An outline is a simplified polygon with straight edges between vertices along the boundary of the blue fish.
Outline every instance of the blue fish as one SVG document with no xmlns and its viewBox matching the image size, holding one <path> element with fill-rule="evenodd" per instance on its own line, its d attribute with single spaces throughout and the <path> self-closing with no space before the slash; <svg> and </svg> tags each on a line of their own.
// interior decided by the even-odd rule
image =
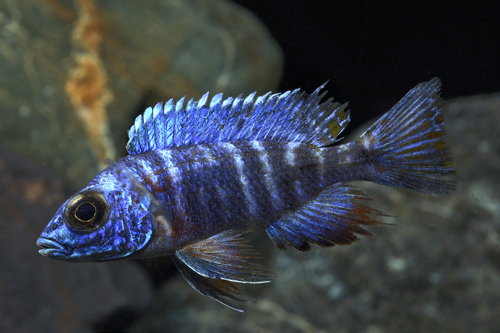
<svg viewBox="0 0 500 333">
<path fill-rule="evenodd" d="M 348 110 L 331 98 L 324 101 L 323 84 L 310 95 L 298 89 L 281 93 L 223 99 L 222 93 L 209 100 L 207 92 L 199 101 L 182 99 L 158 104 L 138 116 L 128 132 L 127 156 L 111 164 L 94 178 L 85 188 L 68 199 L 58 210 L 37 241 L 42 256 L 73 262 L 102 261 L 123 258 L 148 258 L 168 255 L 191 286 L 202 294 L 241 312 L 230 300 L 247 302 L 239 297 L 242 283 L 268 283 L 274 277 L 263 267 L 250 261 L 256 254 L 252 247 L 244 243 L 243 234 L 262 227 L 278 248 L 291 247 L 299 251 L 309 251 L 311 244 L 326 247 L 358 241 L 356 234 L 371 235 L 361 226 L 382 224 L 372 216 L 385 214 L 358 202 L 370 198 L 347 181 L 363 180 L 435 195 L 451 193 L 456 186 L 454 181 L 441 177 L 453 173 L 452 158 L 445 140 L 439 79 L 435 78 L 414 87 L 388 112 L 355 141 L 341 145 L 334 145 L 351 118 Z"/>
</svg>

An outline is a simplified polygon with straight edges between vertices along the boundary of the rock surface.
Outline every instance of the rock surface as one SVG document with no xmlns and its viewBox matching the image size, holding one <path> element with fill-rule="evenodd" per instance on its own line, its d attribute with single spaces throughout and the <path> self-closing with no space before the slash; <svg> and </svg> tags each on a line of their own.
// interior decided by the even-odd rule
<svg viewBox="0 0 500 333">
<path fill-rule="evenodd" d="M 396 225 L 371 229 L 377 236 L 362 239 L 360 243 L 328 249 L 313 248 L 309 253 L 298 253 L 292 250 L 282 251 L 274 249 L 264 232 L 250 237 L 276 276 L 272 284 L 247 287 L 243 295 L 254 298 L 258 303 L 244 305 L 245 313 L 240 314 L 196 293 L 179 275 L 164 285 L 147 312 L 132 326 L 132 331 L 218 332 L 222 331 L 241 332 L 438 332 L 492 332 L 500 326 L 500 206 L 500 194 L 498 169 L 500 152 L 500 94 L 488 96 L 476 96 L 451 100 L 446 103 L 445 114 L 447 133 L 458 173 L 458 190 L 450 196 L 436 197 L 360 182 L 355 184 L 377 199 L 371 205 L 397 217 L 384 220 Z"/>
<path fill-rule="evenodd" d="M 79 189 L 96 174 L 104 158 L 115 159 L 125 154 L 126 131 L 144 108 L 160 101 L 185 96 L 198 98 L 207 91 L 232 95 L 257 91 L 261 93 L 276 89 L 281 76 L 282 58 L 280 49 L 260 22 L 246 10 L 227 1 L 161 0 L 148 1 L 147 6 L 135 1 L 55 0 L 47 1 L 0 1 L 0 99 L 2 103 L 0 127 L 0 147 L 45 164 L 58 171 L 72 188 Z"/>
</svg>

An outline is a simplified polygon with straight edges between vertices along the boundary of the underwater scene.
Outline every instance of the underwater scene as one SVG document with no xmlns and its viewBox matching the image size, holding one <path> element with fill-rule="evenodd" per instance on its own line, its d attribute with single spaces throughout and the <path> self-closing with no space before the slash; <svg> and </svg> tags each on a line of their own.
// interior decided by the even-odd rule
<svg viewBox="0 0 500 333">
<path fill-rule="evenodd" d="M 496 22 L 500 4 L 376 1 L 292 1 L 166 0 L 137 1 L 57 0 L 3 0 L 0 4 L 0 328 L 1 332 L 493 332 L 500 328 L 500 111 L 500 27 Z"/>
</svg>

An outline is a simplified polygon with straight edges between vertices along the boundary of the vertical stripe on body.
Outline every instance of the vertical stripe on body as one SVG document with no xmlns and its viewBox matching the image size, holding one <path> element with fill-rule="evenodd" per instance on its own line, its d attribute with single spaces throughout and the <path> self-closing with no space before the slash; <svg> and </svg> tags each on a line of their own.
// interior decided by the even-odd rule
<svg viewBox="0 0 500 333">
<path fill-rule="evenodd" d="M 297 155 L 300 147 L 299 143 L 291 142 L 286 144 L 284 152 L 284 159 L 289 168 L 293 168 L 296 166 L 298 157 Z M 293 191 L 296 198 L 300 198 L 304 196 L 303 185 L 300 179 L 293 179 Z M 289 171 L 294 171 L 293 169 Z"/>
<path fill-rule="evenodd" d="M 271 143 L 263 143 L 268 151 L 273 150 L 278 153 L 272 155 L 270 163 L 274 170 L 275 175 L 280 178 L 275 180 L 278 187 L 284 204 L 284 209 L 296 209 L 317 195 L 324 188 L 323 165 L 324 159 L 322 151 L 315 147 L 310 145 L 298 143 L 274 144 L 273 146 L 267 147 Z"/>
<path fill-rule="evenodd" d="M 297 155 L 296 148 L 298 148 L 300 144 L 291 142 L 286 144 L 285 149 L 284 159 L 288 166 L 290 167 L 294 167 L 296 163 L 296 159 Z"/>
<path fill-rule="evenodd" d="M 182 191 L 182 177 L 180 169 L 177 167 L 176 158 L 172 154 L 172 150 L 160 150 L 155 152 L 160 159 L 156 164 L 159 166 L 161 165 L 161 169 L 164 170 L 159 176 L 163 178 L 161 182 L 156 183 L 157 185 L 161 184 L 165 188 L 168 182 L 170 182 L 170 186 L 173 196 L 170 200 L 173 200 L 172 204 L 176 207 L 176 211 L 177 215 L 181 218 L 187 218 L 187 213 L 185 209 L 185 205 L 186 199 Z"/>
<path fill-rule="evenodd" d="M 213 148 L 203 145 L 198 145 L 183 149 L 175 150 L 174 152 L 178 158 L 177 163 L 178 169 L 182 174 L 181 191 L 185 198 L 184 207 L 186 214 L 190 219 L 187 221 L 178 221 L 179 224 L 185 238 L 203 238 L 225 230 L 226 224 L 230 216 L 229 206 L 226 204 L 225 191 L 218 188 L 222 187 L 220 174 L 222 168 L 220 159 L 214 152 Z"/>
<path fill-rule="evenodd" d="M 312 156 L 316 159 L 318 167 L 317 166 L 319 181 L 320 185 L 324 185 L 324 179 L 326 166 L 325 163 L 325 159 L 324 152 L 325 154 L 325 149 L 329 149 L 327 148 L 320 148 L 314 147 L 312 150 Z"/>
<path fill-rule="evenodd" d="M 242 158 L 241 151 L 231 143 L 224 143 L 220 146 L 232 157 L 235 168 L 236 176 L 237 174 L 243 192 L 246 205 L 250 214 L 256 217 L 257 213 L 256 210 L 257 206 L 254 198 L 251 192 L 249 180 L 245 172 L 245 166 Z"/>
<path fill-rule="evenodd" d="M 272 203 L 279 207 L 283 207 L 283 201 L 277 188 L 273 175 L 273 171 L 270 163 L 270 159 L 269 155 L 267 151 L 263 146 L 261 142 L 257 141 L 251 141 L 250 143 L 257 153 L 258 158 L 264 172 L 260 175 L 264 178 L 264 184 L 267 190 L 270 194 L 272 198 Z"/>
</svg>

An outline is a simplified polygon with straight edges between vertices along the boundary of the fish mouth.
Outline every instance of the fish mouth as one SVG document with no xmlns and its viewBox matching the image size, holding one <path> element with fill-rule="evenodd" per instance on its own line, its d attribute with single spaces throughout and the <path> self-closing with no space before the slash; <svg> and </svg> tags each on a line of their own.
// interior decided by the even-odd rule
<svg viewBox="0 0 500 333">
<path fill-rule="evenodd" d="M 42 248 L 38 251 L 42 256 L 49 257 L 59 257 L 67 255 L 67 251 L 62 244 L 61 244 L 54 240 L 46 238 L 41 237 L 36 241 L 37 246 L 41 247 Z"/>
</svg>

